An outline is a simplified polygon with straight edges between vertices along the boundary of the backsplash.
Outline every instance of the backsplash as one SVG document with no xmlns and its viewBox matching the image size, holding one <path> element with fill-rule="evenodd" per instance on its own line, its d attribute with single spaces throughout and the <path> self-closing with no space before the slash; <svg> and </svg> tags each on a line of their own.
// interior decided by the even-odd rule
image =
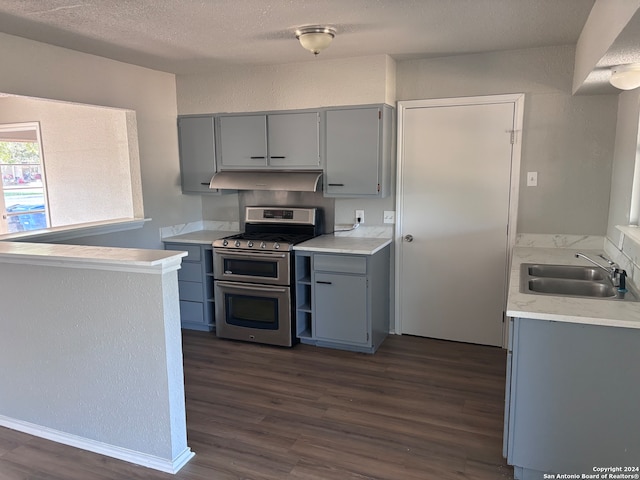
<svg viewBox="0 0 640 480">
<path fill-rule="evenodd" d="M 627 272 L 628 276 L 632 278 L 634 285 L 640 286 L 640 228 L 631 226 L 617 226 L 616 228 L 622 232 L 620 239 L 620 243 L 617 247 L 608 238 L 605 242 L 604 249 L 608 256 Z"/>
<path fill-rule="evenodd" d="M 374 226 L 367 226 L 361 225 L 354 229 L 352 225 L 346 224 L 348 225 L 334 225 L 334 236 L 351 237 L 384 238 L 393 238 L 394 232 L 394 225 Z"/>
<path fill-rule="evenodd" d="M 176 225 L 173 226 L 160 228 L 160 239 L 202 230 L 223 231 L 239 231 L 239 222 L 233 221 L 210 221 L 199 221 Z"/>
<path fill-rule="evenodd" d="M 602 249 L 604 244 L 604 236 L 578 235 L 550 234 L 517 234 L 516 239 L 516 246 L 521 247 L 550 248 L 572 248 L 595 249 Z"/>
</svg>

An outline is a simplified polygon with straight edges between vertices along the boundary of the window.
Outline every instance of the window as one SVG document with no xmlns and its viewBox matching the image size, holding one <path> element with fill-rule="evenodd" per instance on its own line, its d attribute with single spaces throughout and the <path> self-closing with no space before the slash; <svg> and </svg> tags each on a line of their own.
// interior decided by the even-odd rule
<svg viewBox="0 0 640 480">
<path fill-rule="evenodd" d="M 51 227 L 61 231 L 65 229 L 92 228 L 102 225 L 109 227 L 119 223 L 124 224 L 144 218 L 140 172 L 136 118 L 135 112 L 123 109 L 0 94 L 0 168 L 2 175 L 0 195 L 0 234 L 18 232 Z"/>
<path fill-rule="evenodd" d="M 50 225 L 46 199 L 46 186 L 41 152 L 40 135 L 38 123 L 26 123 L 24 124 L 8 124 L 0 125 L 0 172 L 2 176 L 2 182 L 0 186 L 0 210 L 2 214 L 0 221 L 0 233 L 9 233 L 46 228 Z"/>
</svg>

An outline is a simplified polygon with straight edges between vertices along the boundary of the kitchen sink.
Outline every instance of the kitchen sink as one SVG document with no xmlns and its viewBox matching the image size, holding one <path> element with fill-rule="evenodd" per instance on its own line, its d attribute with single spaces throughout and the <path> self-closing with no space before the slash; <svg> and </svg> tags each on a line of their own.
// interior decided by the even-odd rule
<svg viewBox="0 0 640 480">
<path fill-rule="evenodd" d="M 549 278 L 530 278 L 528 281 L 528 290 L 533 292 L 560 295 L 579 296 L 603 298 L 610 297 L 615 297 L 617 293 L 617 289 L 611 285 L 600 282 L 567 279 Z"/>
<path fill-rule="evenodd" d="M 520 292 L 532 294 L 562 296 L 612 300 L 637 301 L 637 296 L 630 291 L 621 296 L 607 274 L 597 267 L 568 265 L 527 264 L 521 264 L 521 273 Z"/>
<path fill-rule="evenodd" d="M 527 264 L 528 276 L 541 277 L 547 277 L 563 279 L 588 280 L 593 281 L 602 281 L 608 278 L 605 272 L 596 267 L 587 266 L 565 265 L 537 264 Z"/>
</svg>

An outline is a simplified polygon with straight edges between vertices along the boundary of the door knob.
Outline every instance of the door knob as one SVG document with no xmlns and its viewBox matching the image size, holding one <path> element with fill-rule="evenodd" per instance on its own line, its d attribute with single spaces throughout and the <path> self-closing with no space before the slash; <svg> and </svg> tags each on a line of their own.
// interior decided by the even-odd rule
<svg viewBox="0 0 640 480">
<path fill-rule="evenodd" d="M 410 234 L 408 234 L 404 236 L 404 240 L 407 242 L 412 242 L 413 240 L 413 236 Z"/>
</svg>

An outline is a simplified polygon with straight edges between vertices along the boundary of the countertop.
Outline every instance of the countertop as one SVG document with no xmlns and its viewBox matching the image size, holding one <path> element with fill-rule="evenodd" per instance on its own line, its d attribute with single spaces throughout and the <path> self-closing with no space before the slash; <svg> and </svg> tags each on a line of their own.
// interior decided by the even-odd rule
<svg viewBox="0 0 640 480">
<path fill-rule="evenodd" d="M 200 230 L 171 237 L 166 237 L 161 240 L 164 242 L 187 243 L 211 245 L 214 240 L 239 233 L 238 231 L 201 230 Z"/>
<path fill-rule="evenodd" d="M 370 255 L 374 254 L 391 243 L 391 239 L 387 238 L 349 237 L 337 236 L 333 234 L 322 235 L 296 245 L 293 248 L 298 251 L 305 251 L 349 254 Z"/>
<path fill-rule="evenodd" d="M 75 245 L 36 243 L 18 242 L 0 242 L 0 263 L 18 263 L 34 265 L 56 266 L 121 271 L 159 273 L 176 270 L 180 267 L 182 257 L 186 256 L 186 252 L 129 248 L 121 248 Z"/>
<path fill-rule="evenodd" d="M 506 314 L 511 317 L 518 317 L 574 323 L 631 328 L 640 328 L 640 302 L 584 298 L 564 297 L 548 295 L 537 295 L 520 293 L 520 269 L 522 263 L 563 264 L 572 265 L 590 265 L 585 259 L 574 258 L 577 250 L 560 248 L 534 248 L 516 247 L 513 252 L 512 263 L 509 279 L 509 287 Z M 602 250 L 586 250 L 579 250 L 595 259 Z"/>
</svg>

